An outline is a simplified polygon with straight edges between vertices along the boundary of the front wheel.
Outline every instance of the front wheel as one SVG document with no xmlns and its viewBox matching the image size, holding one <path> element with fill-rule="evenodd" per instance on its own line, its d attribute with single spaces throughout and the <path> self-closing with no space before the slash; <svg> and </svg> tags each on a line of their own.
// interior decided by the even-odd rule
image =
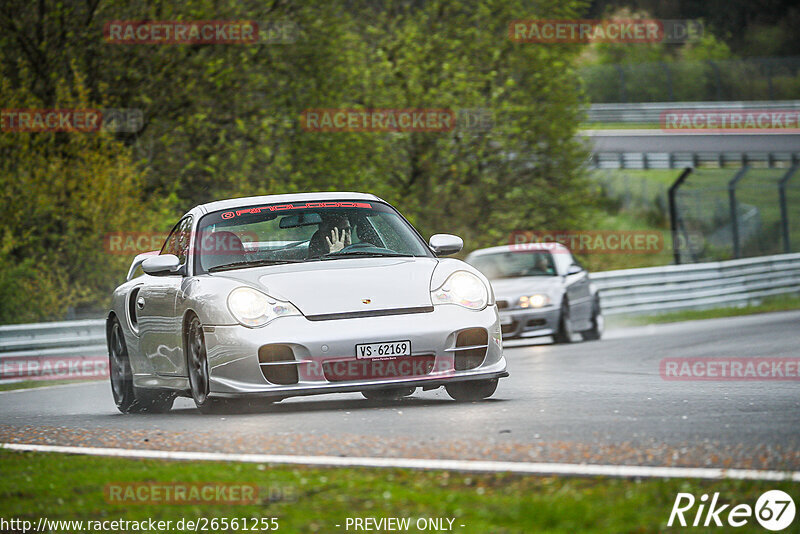
<svg viewBox="0 0 800 534">
<path fill-rule="evenodd" d="M 496 390 L 498 383 L 498 379 L 490 379 L 488 380 L 476 380 L 457 382 L 445 385 L 445 389 L 450 397 L 457 401 L 475 401 L 484 399 L 490 397 Z"/>
<path fill-rule="evenodd" d="M 584 341 L 592 341 L 601 339 L 604 328 L 604 319 L 600 309 L 599 301 L 596 298 L 593 304 L 591 324 L 592 322 L 592 328 L 586 331 L 581 332 L 581 336 Z"/>
<path fill-rule="evenodd" d="M 198 318 L 193 316 L 188 328 L 186 341 L 187 347 L 187 365 L 191 396 L 197 408 L 203 413 L 214 413 L 225 410 L 229 404 L 223 399 L 209 397 L 210 389 L 210 378 L 207 355 L 202 326 Z"/>
<path fill-rule="evenodd" d="M 553 335 L 554 343 L 560 344 L 571 343 L 572 339 L 572 329 L 569 317 L 569 306 L 565 299 L 562 305 L 560 313 L 560 317 L 558 331 Z"/>
</svg>

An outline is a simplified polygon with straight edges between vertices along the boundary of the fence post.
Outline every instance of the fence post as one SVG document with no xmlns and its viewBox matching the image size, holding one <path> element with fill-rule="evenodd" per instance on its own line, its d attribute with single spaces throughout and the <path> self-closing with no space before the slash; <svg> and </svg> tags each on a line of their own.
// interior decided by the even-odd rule
<svg viewBox="0 0 800 534">
<path fill-rule="evenodd" d="M 675 181 L 670 187 L 668 191 L 668 195 L 670 218 L 672 237 L 673 252 L 675 264 L 681 264 L 681 259 L 678 238 L 678 218 L 676 200 L 677 191 L 686 179 L 693 171 L 693 167 L 686 167 Z"/>
<path fill-rule="evenodd" d="M 779 182 L 778 186 L 779 194 L 779 199 L 781 218 L 782 232 L 784 253 L 791 253 L 790 229 L 788 219 L 788 213 L 786 195 L 786 186 L 788 182 L 800 166 L 800 164 L 795 163 L 784 175 Z"/>
<path fill-rule="evenodd" d="M 661 61 L 662 68 L 664 69 L 667 83 L 668 95 L 668 101 L 674 101 L 674 96 L 672 78 L 671 72 L 667 63 Z"/>
<path fill-rule="evenodd" d="M 741 257 L 741 249 L 738 222 L 738 216 L 737 203 L 735 191 L 738 181 L 742 179 L 749 169 L 748 164 L 742 167 L 728 183 L 729 201 L 732 236 L 732 241 L 734 254 L 734 258 L 737 259 Z"/>
<path fill-rule="evenodd" d="M 767 64 L 768 88 L 769 100 L 775 100 L 773 82 L 773 62 L 769 59 L 766 60 Z"/>
<path fill-rule="evenodd" d="M 710 60 L 708 62 L 711 66 L 714 72 L 715 83 L 716 91 L 716 101 L 722 101 L 721 78 L 718 65 L 714 61 Z"/>
</svg>

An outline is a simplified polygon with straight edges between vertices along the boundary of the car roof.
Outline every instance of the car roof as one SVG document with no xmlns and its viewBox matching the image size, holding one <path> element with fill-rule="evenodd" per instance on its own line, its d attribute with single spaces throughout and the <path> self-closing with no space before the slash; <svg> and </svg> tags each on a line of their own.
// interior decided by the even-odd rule
<svg viewBox="0 0 800 534">
<path fill-rule="evenodd" d="M 311 192 L 309 193 L 298 193 L 256 196 L 236 198 L 216 201 L 200 205 L 195 208 L 203 213 L 226 209 L 230 209 L 242 206 L 248 206 L 259 204 L 302 202 L 324 201 L 335 200 L 366 200 L 383 201 L 378 197 L 371 194 L 355 192 Z"/>
<path fill-rule="evenodd" d="M 536 242 L 534 243 L 523 243 L 511 245 L 505 245 L 475 250 L 468 255 L 471 257 L 496 253 L 532 251 L 540 251 L 538 250 L 550 251 L 556 249 L 569 250 L 565 246 L 560 243 L 554 242 Z"/>
</svg>

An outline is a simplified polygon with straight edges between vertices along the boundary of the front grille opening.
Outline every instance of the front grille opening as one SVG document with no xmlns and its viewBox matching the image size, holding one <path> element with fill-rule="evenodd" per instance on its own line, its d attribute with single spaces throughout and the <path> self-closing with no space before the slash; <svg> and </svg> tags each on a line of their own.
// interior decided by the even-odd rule
<svg viewBox="0 0 800 534">
<path fill-rule="evenodd" d="M 481 347 L 457 351 L 455 353 L 454 367 L 456 371 L 473 369 L 481 365 L 485 358 L 488 347 L 488 331 L 483 328 L 474 328 L 459 332 L 456 339 L 456 348 L 460 347 L 479 346 Z"/>
<path fill-rule="evenodd" d="M 496 303 L 498 309 L 506 309 L 510 306 L 509 305 L 508 301 L 504 300 L 497 300 Z"/>
<path fill-rule="evenodd" d="M 283 385 L 298 384 L 298 372 L 296 363 L 279 365 L 260 365 L 261 372 L 266 380 L 272 384 Z M 295 358 L 290 346 L 279 344 L 269 344 L 259 348 L 258 355 L 260 364 L 264 364 L 280 362 L 294 362 Z"/>
<path fill-rule="evenodd" d="M 511 333 L 511 332 L 515 331 L 517 327 L 517 323 L 516 321 L 512 321 L 512 323 L 506 324 L 502 324 L 501 326 L 501 330 L 503 334 Z"/>
<path fill-rule="evenodd" d="M 362 380 L 421 377 L 430 374 L 434 367 L 435 355 L 431 354 L 407 356 L 397 358 L 327 361 L 322 364 L 325 377 L 329 382 L 338 382 Z"/>
</svg>

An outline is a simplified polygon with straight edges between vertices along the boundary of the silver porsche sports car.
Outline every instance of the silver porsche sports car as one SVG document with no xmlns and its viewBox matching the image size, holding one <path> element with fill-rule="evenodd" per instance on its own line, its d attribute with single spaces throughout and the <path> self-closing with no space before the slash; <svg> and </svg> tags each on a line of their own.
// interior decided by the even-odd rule
<svg viewBox="0 0 800 534">
<path fill-rule="evenodd" d="M 182 216 L 160 250 L 135 257 L 126 282 L 115 289 L 106 323 L 114 401 L 122 412 L 169 411 L 176 396 L 191 396 L 200 410 L 279 400 L 291 396 L 360 391 L 368 399 L 395 399 L 412 394 L 418 386 L 427 390 L 443 386 L 455 400 L 478 400 L 494 394 L 499 378 L 508 376 L 503 354 L 500 321 L 491 286 L 481 272 L 458 259 L 440 257 L 458 252 L 464 244 L 457 236 L 436 233 L 427 244 L 418 233 L 392 206 L 373 195 L 354 193 L 313 193 L 254 197 L 220 201 L 198 206 Z"/>
<path fill-rule="evenodd" d="M 503 337 L 507 339 L 543 336 L 552 336 L 556 343 L 567 343 L 571 341 L 574 333 L 580 333 L 583 340 L 597 340 L 602 336 L 604 323 L 598 292 L 589 279 L 587 271 L 578 262 L 566 247 L 558 243 L 532 243 L 532 244 L 500 246 L 473 251 L 465 260 L 489 278 L 496 294 L 501 320 Z"/>
</svg>

